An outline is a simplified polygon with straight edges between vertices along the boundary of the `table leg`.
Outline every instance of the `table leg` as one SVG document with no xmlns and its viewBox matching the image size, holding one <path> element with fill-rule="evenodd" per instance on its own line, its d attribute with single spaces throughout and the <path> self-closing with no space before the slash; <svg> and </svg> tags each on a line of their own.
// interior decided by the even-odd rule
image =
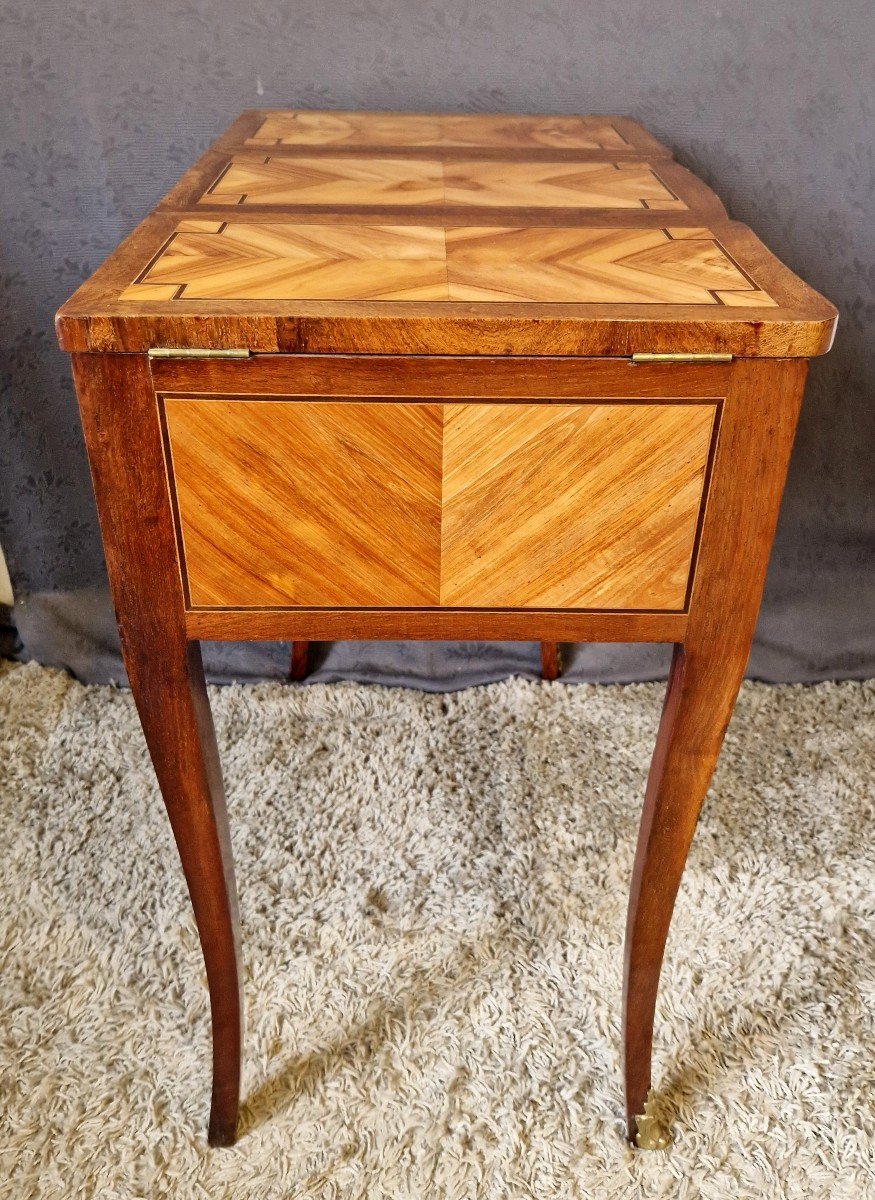
<svg viewBox="0 0 875 1200">
<path fill-rule="evenodd" d="M 241 1064 L 242 1022 L 240 948 L 236 892 L 219 762 L 198 644 L 186 639 L 182 590 L 155 398 L 145 355 L 74 355 L 73 364 L 125 666 L 186 877 L 205 961 L 212 1016 L 213 1058 L 212 1102 L 208 1136 L 211 1145 L 231 1145 L 236 1135 Z"/>
<path fill-rule="evenodd" d="M 655 1007 L 662 961 L 676 896 L 698 818 L 742 678 L 746 655 L 736 662 L 718 695 L 708 655 L 688 646 L 675 646 L 664 706 L 647 785 L 629 899 L 624 976 L 624 1048 L 627 1126 L 629 1138 L 644 1148 L 660 1148 L 668 1142 L 667 1132 L 651 1118 L 641 1122 L 651 1085 L 651 1061 Z"/>
<path fill-rule="evenodd" d="M 309 655 L 310 645 L 309 641 L 292 641 L 291 646 L 290 664 L 288 675 L 289 681 L 299 682 L 305 679 L 309 671 Z"/>
<path fill-rule="evenodd" d="M 805 376 L 804 361 L 779 361 L 743 361 L 733 364 L 730 391 L 724 402 L 694 576 L 685 642 L 675 647 L 662 717 L 648 780 L 629 899 L 624 973 L 623 1032 L 627 1130 L 629 1139 L 648 1149 L 667 1145 L 668 1134 L 646 1109 L 650 1089 L 654 1015 L 661 967 L 674 904 L 690 844 L 744 674 L 755 627 Z"/>
<path fill-rule="evenodd" d="M 554 642 L 540 642 L 541 679 L 545 681 L 554 681 L 558 679 L 561 673 L 562 665 L 558 644 Z"/>
<path fill-rule="evenodd" d="M 239 923 L 229 833 L 218 754 L 198 643 L 164 645 L 155 653 L 158 661 L 143 669 L 144 657 L 152 647 L 133 643 L 129 635 L 125 647 L 125 661 L 134 697 L 187 882 L 204 957 L 211 1005 L 213 1075 L 208 1140 L 214 1146 L 232 1145 L 236 1135 L 241 1070 L 242 1018 Z"/>
</svg>

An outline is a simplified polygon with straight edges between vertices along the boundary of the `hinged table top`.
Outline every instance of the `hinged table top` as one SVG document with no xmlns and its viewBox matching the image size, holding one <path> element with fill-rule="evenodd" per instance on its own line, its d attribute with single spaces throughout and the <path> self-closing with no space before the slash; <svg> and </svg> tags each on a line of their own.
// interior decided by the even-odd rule
<svg viewBox="0 0 875 1200">
<path fill-rule="evenodd" d="M 732 353 L 740 356 L 805 357 L 828 350 L 836 317 L 833 307 L 774 258 L 748 228 L 730 220 L 718 198 L 639 125 L 623 117 L 251 111 L 240 117 L 58 314 L 59 340 L 67 350 L 139 351 L 155 347 L 245 348 L 260 352 L 467 353 L 626 355 L 636 352 Z"/>
</svg>

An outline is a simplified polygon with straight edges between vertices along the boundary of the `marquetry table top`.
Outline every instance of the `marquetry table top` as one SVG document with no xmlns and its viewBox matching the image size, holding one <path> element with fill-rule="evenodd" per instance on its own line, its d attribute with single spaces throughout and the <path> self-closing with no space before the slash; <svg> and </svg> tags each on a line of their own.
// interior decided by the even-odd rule
<svg viewBox="0 0 875 1200">
<path fill-rule="evenodd" d="M 774 258 L 748 228 L 730 220 L 719 199 L 637 123 L 621 117 L 254 111 L 242 115 L 58 314 L 59 339 L 68 350 L 141 350 L 157 346 L 248 348 L 257 351 L 626 355 L 638 351 L 806 357 L 828 350 L 836 317 L 833 307 Z"/>
</svg>

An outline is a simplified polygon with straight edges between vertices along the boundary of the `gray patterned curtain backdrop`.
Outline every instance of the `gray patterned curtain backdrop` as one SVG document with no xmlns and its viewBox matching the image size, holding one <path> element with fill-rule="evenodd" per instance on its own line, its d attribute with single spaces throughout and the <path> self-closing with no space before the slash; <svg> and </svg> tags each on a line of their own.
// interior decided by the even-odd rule
<svg viewBox="0 0 875 1200">
<path fill-rule="evenodd" d="M 813 364 L 749 673 L 770 680 L 860 677 L 875 673 L 873 514 L 875 471 L 875 219 L 875 9 L 870 0 L 775 0 L 771 3 L 666 0 L 499 2 L 485 0 L 234 3 L 229 0 L 0 3 L 2 93 L 0 321 L 0 531 L 18 601 L 13 615 L 27 655 L 71 667 L 83 680 L 122 677 L 84 451 L 67 361 L 54 345 L 53 312 L 242 108 L 264 106 L 349 107 L 479 111 L 623 112 L 643 121 L 797 272 L 839 306 L 841 318 L 834 352 Z M 348 676 L 447 688 L 536 667 L 535 646 L 347 646 L 323 648 L 318 679 Z M 664 671 L 662 648 L 584 647 L 572 654 L 571 678 L 649 678 Z M 215 677 L 256 677 L 281 671 L 283 647 L 212 647 L 207 657 Z"/>
</svg>

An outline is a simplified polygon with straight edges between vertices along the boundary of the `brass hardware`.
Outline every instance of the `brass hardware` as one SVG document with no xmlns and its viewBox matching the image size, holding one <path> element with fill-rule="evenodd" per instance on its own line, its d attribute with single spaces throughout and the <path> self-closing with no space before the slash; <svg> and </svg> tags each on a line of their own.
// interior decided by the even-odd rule
<svg viewBox="0 0 875 1200">
<path fill-rule="evenodd" d="M 656 1113 L 656 1093 L 650 1088 L 646 1099 L 644 1113 L 636 1118 L 636 1133 L 635 1142 L 639 1148 L 647 1150 L 663 1150 L 671 1143 L 672 1139 L 669 1129 L 659 1118 Z"/>
<path fill-rule="evenodd" d="M 734 356 L 730 353 L 716 352 L 712 353 L 633 353 L 631 357 L 633 363 L 678 362 L 711 363 L 716 362 L 730 362 Z"/>
<path fill-rule="evenodd" d="M 241 359 L 248 358 L 252 352 L 247 348 L 232 348 L 226 349 L 157 347 L 148 349 L 147 354 L 149 358 L 158 359 L 182 358 L 187 359 Z"/>
</svg>

